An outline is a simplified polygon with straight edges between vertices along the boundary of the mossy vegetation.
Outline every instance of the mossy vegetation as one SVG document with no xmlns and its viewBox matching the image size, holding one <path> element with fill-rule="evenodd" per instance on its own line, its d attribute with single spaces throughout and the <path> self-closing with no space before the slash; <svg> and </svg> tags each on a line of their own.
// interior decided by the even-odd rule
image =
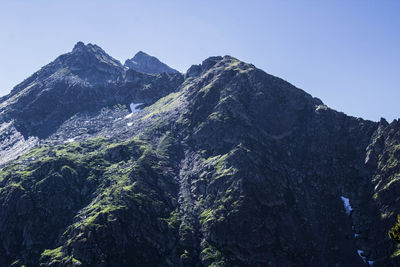
<svg viewBox="0 0 400 267">
<path fill-rule="evenodd" d="M 67 228 L 66 233 L 76 233 L 69 236 L 62 245 L 54 249 L 46 249 L 39 256 L 43 264 L 71 264 L 79 262 L 72 254 L 62 252 L 66 247 L 77 243 L 84 244 L 88 241 L 87 231 L 107 231 L 116 220 L 139 221 L 148 225 L 145 227 L 164 227 L 170 231 L 177 231 L 180 223 L 179 214 L 176 208 L 172 207 L 170 203 L 175 200 L 174 186 L 168 175 L 170 170 L 166 166 L 169 160 L 171 146 L 174 142 L 173 136 L 168 133 L 162 139 L 156 151 L 147 141 L 136 138 L 122 142 L 112 142 L 105 138 L 97 138 L 82 142 L 74 142 L 52 147 L 41 147 L 34 149 L 16 161 L 0 171 L 0 181 L 2 185 L 0 191 L 5 190 L 9 193 L 11 187 L 21 191 L 29 190 L 31 192 L 40 188 L 47 190 L 48 185 L 63 191 L 59 193 L 75 195 L 77 191 L 79 198 L 75 201 L 82 203 L 77 206 L 69 203 L 62 216 L 69 216 L 75 214 L 73 218 L 61 220 L 67 222 L 73 220 L 72 224 Z M 53 209 L 47 208 L 51 219 Z M 55 221 L 61 214 L 54 214 Z M 48 240 L 50 247 L 53 241 Z"/>
<path fill-rule="evenodd" d="M 212 221 L 213 220 L 215 220 L 215 211 L 211 209 L 207 209 L 203 211 L 200 216 L 200 222 L 203 226 L 204 225 Z"/>
<path fill-rule="evenodd" d="M 152 118 L 157 115 L 167 112 L 179 106 L 180 102 L 179 103 L 179 98 L 182 94 L 182 90 L 178 92 L 174 92 L 160 99 L 155 103 L 146 109 L 146 114 L 142 119 Z"/>
<path fill-rule="evenodd" d="M 214 246 L 205 241 L 204 243 L 203 241 L 203 250 L 202 250 L 200 255 L 203 263 L 207 266 L 215 266 L 213 267 L 222 266 L 227 266 L 226 264 L 226 260 L 220 250 L 219 250 Z"/>
<path fill-rule="evenodd" d="M 400 155 L 400 144 L 397 144 L 397 141 L 394 141 L 386 146 L 385 150 L 383 154 L 379 155 L 379 159 L 378 164 L 379 169 L 386 171 L 396 171 L 398 166 L 398 159 Z"/>
<path fill-rule="evenodd" d="M 173 150 L 176 145 L 177 140 L 176 139 L 170 131 L 167 131 L 161 138 L 156 151 L 159 156 L 164 159 L 169 160 L 175 158 L 176 158 L 176 152 Z"/>
<path fill-rule="evenodd" d="M 66 264 L 64 265 L 73 266 L 77 266 L 81 265 L 81 262 L 73 257 L 74 256 L 69 256 L 62 252 L 62 248 L 61 246 L 54 249 L 48 249 L 44 250 L 41 254 L 41 261 L 47 263 L 41 263 L 40 266 L 57 265 Z"/>
<path fill-rule="evenodd" d="M 68 257 L 65 257 L 64 253 L 61 251 L 62 247 L 61 246 L 54 249 L 48 249 L 44 250 L 41 254 L 41 259 L 49 262 L 49 264 L 58 264 L 66 261 L 67 259 L 68 261 Z"/>
<path fill-rule="evenodd" d="M 205 164 L 209 164 L 213 166 L 215 170 L 215 177 L 216 179 L 221 178 L 228 176 L 234 175 L 237 171 L 237 169 L 231 166 L 229 166 L 229 163 L 228 158 L 232 156 L 235 152 L 235 150 L 232 150 L 226 154 L 214 156 L 209 158 L 205 160 Z"/>
<path fill-rule="evenodd" d="M 189 260 L 190 256 L 189 252 L 186 248 L 181 255 L 180 257 L 181 261 L 185 262 L 185 261 Z"/>
<path fill-rule="evenodd" d="M 50 250 L 52 249 L 46 249 L 41 255 L 46 257 L 47 255 L 47 257 L 60 258 L 64 255 L 63 254 L 61 251 L 62 246 L 61 248 L 61 246 L 57 248 Z"/>
<path fill-rule="evenodd" d="M 400 245 L 399 243 L 396 247 L 395 251 L 394 252 L 391 256 L 391 258 L 395 258 L 400 257 Z"/>
<path fill-rule="evenodd" d="M 169 228 L 175 229 L 176 231 L 179 226 L 179 221 L 180 221 L 179 217 L 179 213 L 177 209 L 175 209 L 170 213 L 170 217 L 166 218 L 165 220 L 168 224 Z"/>
<path fill-rule="evenodd" d="M 400 215 L 398 215 L 397 219 L 397 223 L 390 229 L 388 233 L 390 238 L 399 243 L 400 243 Z"/>
</svg>

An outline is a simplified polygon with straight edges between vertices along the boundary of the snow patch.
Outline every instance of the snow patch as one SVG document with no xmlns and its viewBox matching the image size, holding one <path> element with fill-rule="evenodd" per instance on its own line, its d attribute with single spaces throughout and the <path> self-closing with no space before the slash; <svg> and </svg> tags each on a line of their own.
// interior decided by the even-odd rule
<svg viewBox="0 0 400 267">
<path fill-rule="evenodd" d="M 74 138 L 70 138 L 66 140 L 65 143 L 71 143 L 75 141 L 75 139 Z"/>
<path fill-rule="evenodd" d="M 344 207 L 347 215 L 350 215 L 353 210 L 352 206 L 351 206 L 349 198 L 347 198 L 343 196 L 340 197 L 343 202 Z M 364 262 L 369 264 L 371 267 L 374 263 L 374 261 L 370 260 L 369 261 L 365 255 L 363 250 L 357 249 L 357 252 Z M 359 235 L 358 233 L 354 233 L 354 237 L 358 239 Z M 355 228 L 353 224 L 352 226 L 352 230 L 355 231 Z"/>
<path fill-rule="evenodd" d="M 353 210 L 350 204 L 349 198 L 347 198 L 343 196 L 341 196 L 341 198 L 343 202 L 344 207 L 346 211 L 346 214 L 349 215 L 350 215 L 351 211 Z"/>
<path fill-rule="evenodd" d="M 324 105 L 319 105 L 316 107 L 316 111 L 319 112 L 321 110 L 328 110 L 329 109 L 328 106 Z"/>
<path fill-rule="evenodd" d="M 133 116 L 133 113 L 131 113 L 127 115 L 124 117 L 127 119 Z"/>
<path fill-rule="evenodd" d="M 127 126 L 129 126 L 129 127 L 133 125 L 132 121 L 131 123 L 130 121 L 128 124 L 127 122 Z"/>
<path fill-rule="evenodd" d="M 357 252 L 360 257 L 361 257 L 364 262 L 369 264 L 371 267 L 374 263 L 374 261 L 370 260 L 369 259 L 368 261 L 366 256 L 364 256 L 364 252 L 363 250 L 359 250 L 358 248 Z"/>
<path fill-rule="evenodd" d="M 137 108 L 140 106 L 144 104 L 145 103 L 138 103 L 134 104 L 136 103 L 131 103 L 130 106 L 131 112 L 134 113 L 135 113 L 141 110 L 141 108 Z"/>
<path fill-rule="evenodd" d="M 364 254 L 364 251 L 363 250 L 359 250 L 358 248 L 357 252 L 360 257 L 365 261 L 366 261 L 366 257 L 362 254 Z"/>
<path fill-rule="evenodd" d="M 138 107 L 142 105 L 145 103 L 131 103 L 130 106 L 131 113 L 125 116 L 125 118 L 129 118 L 133 116 L 133 114 L 141 110 L 142 109 Z"/>
</svg>

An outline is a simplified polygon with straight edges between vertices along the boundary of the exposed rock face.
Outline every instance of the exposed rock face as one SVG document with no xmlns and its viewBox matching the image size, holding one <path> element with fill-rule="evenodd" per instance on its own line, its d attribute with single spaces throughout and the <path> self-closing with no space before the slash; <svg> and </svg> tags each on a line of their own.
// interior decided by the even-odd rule
<svg viewBox="0 0 400 267">
<path fill-rule="evenodd" d="M 14 121 L 10 121 L 8 122 L 4 122 L 0 124 L 0 166 L 10 161 L 27 152 L 36 145 L 38 144 L 39 138 L 31 136 L 26 138 L 15 128 Z"/>
<path fill-rule="evenodd" d="M 126 60 L 124 65 L 127 67 L 136 71 L 150 74 L 171 73 L 179 73 L 178 71 L 172 68 L 158 60 L 157 58 L 149 55 L 141 51 L 140 51 L 131 59 Z"/>
<path fill-rule="evenodd" d="M 399 153 L 400 129 L 397 120 L 390 124 L 383 120 L 377 123 L 348 116 L 328 108 L 318 99 L 282 80 L 230 56 L 209 58 L 200 65 L 191 66 L 184 78 L 181 74 L 149 75 L 131 70 L 123 71 L 115 76 L 114 97 L 102 104 L 78 108 L 59 123 L 49 135 L 38 138 L 35 144 L 23 151 L 24 155 L 8 163 L 0 172 L 0 265 L 57 266 L 335 266 L 398 265 L 400 252 L 395 242 L 389 238 L 388 231 L 395 225 L 400 209 Z M 130 113 L 127 107 L 133 97 L 147 104 L 140 112 Z M 350 209 L 343 206 L 342 199 L 349 199 Z M 14 104 L 6 102 L 4 110 L 8 110 Z M 110 69 L 119 70 L 117 65 L 109 63 Z"/>
</svg>

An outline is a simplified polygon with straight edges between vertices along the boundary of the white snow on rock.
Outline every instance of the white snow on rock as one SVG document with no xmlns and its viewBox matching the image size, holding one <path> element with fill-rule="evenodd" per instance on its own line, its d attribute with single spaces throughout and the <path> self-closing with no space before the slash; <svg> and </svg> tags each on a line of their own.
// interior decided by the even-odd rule
<svg viewBox="0 0 400 267">
<path fill-rule="evenodd" d="M 131 122 L 127 123 L 127 126 L 132 126 L 133 124 L 134 123 Z"/>
<path fill-rule="evenodd" d="M 141 110 L 141 108 L 137 108 L 140 106 L 144 104 L 145 103 L 131 103 L 130 106 L 131 113 L 126 116 L 125 117 L 125 118 L 129 118 L 132 117 L 133 114 Z"/>
<path fill-rule="evenodd" d="M 131 112 L 134 113 L 135 113 L 141 110 L 141 109 L 137 107 L 140 106 L 144 104 L 145 103 L 138 103 L 134 104 L 136 103 L 131 103 L 130 106 Z"/>
<path fill-rule="evenodd" d="M 71 143 L 75 141 L 75 139 L 74 138 L 70 138 L 66 140 L 65 143 Z"/>
<path fill-rule="evenodd" d="M 371 260 L 367 260 L 367 259 L 364 255 L 364 251 L 362 250 L 357 250 L 358 255 L 361 257 L 364 262 L 369 264 L 371 267 L 374 263 L 375 262 Z"/>
<path fill-rule="evenodd" d="M 374 263 L 374 261 L 370 260 L 369 259 L 368 261 L 366 256 L 364 256 L 364 251 L 359 249 L 358 248 L 357 252 L 360 257 L 361 257 L 364 262 L 369 264 L 371 267 Z"/>
<path fill-rule="evenodd" d="M 343 196 L 341 196 L 341 201 L 342 199 L 344 207 L 346 211 L 347 216 L 348 215 L 350 215 L 353 209 L 350 203 L 350 199 Z M 369 264 L 371 267 L 374 263 L 374 261 L 370 260 L 369 261 L 365 255 L 364 257 L 364 251 L 359 249 L 357 249 L 357 252 L 360 257 L 361 257 L 364 262 Z M 358 233 L 354 233 L 354 237 L 357 238 L 359 237 L 359 235 Z M 352 226 L 352 230 L 355 231 L 355 228 L 353 224 Z"/>
<path fill-rule="evenodd" d="M 357 252 L 358 254 L 363 260 L 364 261 L 366 262 L 366 257 L 362 254 L 364 254 L 364 251 L 363 250 L 359 250 L 358 248 Z"/>
<path fill-rule="evenodd" d="M 343 202 L 344 207 L 346 211 L 346 214 L 349 215 L 350 215 L 351 211 L 353 210 L 350 204 L 349 198 L 347 198 L 343 196 L 341 196 L 341 198 Z"/>
<path fill-rule="evenodd" d="M 127 119 L 131 117 L 132 117 L 133 113 L 131 113 L 125 116 L 126 120 Z"/>
</svg>

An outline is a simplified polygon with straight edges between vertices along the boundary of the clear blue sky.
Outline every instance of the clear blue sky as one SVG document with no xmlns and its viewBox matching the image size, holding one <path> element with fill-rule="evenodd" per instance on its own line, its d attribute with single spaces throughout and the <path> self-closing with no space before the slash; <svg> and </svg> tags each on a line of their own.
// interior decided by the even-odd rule
<svg viewBox="0 0 400 267">
<path fill-rule="evenodd" d="M 58 0 L 0 0 L 0 95 L 6 94 L 14 86 L 62 53 L 69 52 L 78 40 L 97 44 L 114 57 L 122 62 L 141 50 L 153 55 L 173 67 L 183 72 L 192 64 L 197 64 L 209 56 L 228 54 L 255 65 L 269 73 L 280 77 L 319 98 L 332 108 L 352 115 L 374 120 L 384 117 L 389 120 L 400 118 L 400 14 L 400 0 L 309 0 L 242 1 L 228 0 L 179 1 L 175 0 L 146 1 L 98 0 L 94 1 Z"/>
</svg>

